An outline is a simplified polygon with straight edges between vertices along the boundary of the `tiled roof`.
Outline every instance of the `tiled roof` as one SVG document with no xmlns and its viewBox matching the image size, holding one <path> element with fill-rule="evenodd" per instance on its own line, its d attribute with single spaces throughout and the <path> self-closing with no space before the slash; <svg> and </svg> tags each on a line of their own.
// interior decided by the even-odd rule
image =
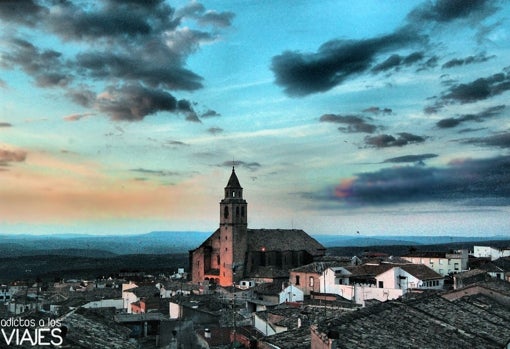
<svg viewBox="0 0 510 349">
<path fill-rule="evenodd" d="M 457 301 L 450 301 L 438 296 L 430 296 L 418 299 L 386 302 L 361 309 L 357 311 L 322 320 L 318 325 L 318 332 L 327 335 L 331 338 L 337 338 L 337 344 L 333 348 L 374 348 L 383 346 L 389 348 L 503 348 L 510 340 L 510 329 L 508 322 L 510 315 L 510 305 L 498 304 L 494 299 L 492 304 L 477 302 L 472 302 L 461 299 Z"/>
<path fill-rule="evenodd" d="M 324 255 L 325 248 L 316 240 L 302 230 L 292 229 L 248 229 L 248 250 L 255 251 L 260 251 L 264 249 L 266 251 L 295 251 L 304 250 L 314 256 Z"/>
<path fill-rule="evenodd" d="M 325 270 L 331 267 L 335 267 L 351 265 L 350 260 L 348 261 L 335 261 L 319 262 L 315 262 L 299 267 L 289 270 L 292 272 L 297 272 L 316 273 L 320 274 Z"/>
<path fill-rule="evenodd" d="M 350 277 L 354 278 L 364 276 L 374 277 L 393 268 L 396 265 L 388 264 L 361 264 L 363 265 L 351 266 L 346 266 L 345 269 L 352 273 L 351 274 Z"/>
<path fill-rule="evenodd" d="M 439 274 L 432 269 L 426 266 L 427 265 L 417 264 L 404 264 L 399 267 L 420 280 L 442 279 L 444 277 L 443 276 Z"/>
<path fill-rule="evenodd" d="M 67 345 L 72 348 L 90 348 L 92 344 L 94 348 L 103 349 L 115 348 L 120 349 L 138 348 L 138 343 L 129 340 L 129 335 L 131 330 L 116 323 L 102 312 L 82 309 L 79 309 L 70 315 L 61 322 L 68 327 L 67 335 L 64 340 L 64 348 Z"/>
</svg>

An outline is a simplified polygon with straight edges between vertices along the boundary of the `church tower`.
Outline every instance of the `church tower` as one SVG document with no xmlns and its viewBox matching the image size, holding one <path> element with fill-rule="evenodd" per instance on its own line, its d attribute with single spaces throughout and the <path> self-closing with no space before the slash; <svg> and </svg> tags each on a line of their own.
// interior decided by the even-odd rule
<svg viewBox="0 0 510 349">
<path fill-rule="evenodd" d="M 220 225 L 219 229 L 220 249 L 220 286 L 231 286 L 233 282 L 237 282 L 242 279 L 244 271 L 244 263 L 247 250 L 247 203 L 243 198 L 243 191 L 233 167 L 232 172 L 226 187 L 224 189 L 224 197 L 220 203 Z"/>
</svg>

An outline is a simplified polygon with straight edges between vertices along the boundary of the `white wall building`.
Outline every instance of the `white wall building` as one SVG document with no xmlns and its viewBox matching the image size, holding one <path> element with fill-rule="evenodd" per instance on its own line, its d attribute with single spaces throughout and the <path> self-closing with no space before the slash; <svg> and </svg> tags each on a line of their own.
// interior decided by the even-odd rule
<svg viewBox="0 0 510 349">
<path fill-rule="evenodd" d="M 357 304 L 365 305 L 365 300 L 375 299 L 381 301 L 385 301 L 399 298 L 412 289 L 442 289 L 444 286 L 444 277 L 424 265 L 404 264 L 394 265 L 390 264 L 372 265 L 367 265 L 352 267 L 335 267 L 326 269 L 320 278 L 321 288 L 321 293 L 326 293 L 335 294 L 349 300 L 353 300 Z"/>
<path fill-rule="evenodd" d="M 425 265 L 441 275 L 445 276 L 451 274 L 455 274 L 467 270 L 468 266 L 468 250 L 458 250 L 453 253 L 437 252 L 415 252 L 402 256 L 402 258 L 414 264 L 421 264 Z"/>
<path fill-rule="evenodd" d="M 510 248 L 501 249 L 488 246 L 474 246 L 473 252 L 473 256 L 479 258 L 490 258 L 491 260 L 492 261 L 498 259 L 502 257 L 509 257 L 510 255 Z"/>
</svg>

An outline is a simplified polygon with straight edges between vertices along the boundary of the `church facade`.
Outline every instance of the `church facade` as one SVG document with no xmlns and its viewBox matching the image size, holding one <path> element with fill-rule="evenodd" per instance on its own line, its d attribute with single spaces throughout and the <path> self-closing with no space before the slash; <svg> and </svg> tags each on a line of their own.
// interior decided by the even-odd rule
<svg viewBox="0 0 510 349">
<path fill-rule="evenodd" d="M 287 278 L 289 269 L 310 263 L 315 259 L 325 254 L 325 248 L 302 230 L 290 229 L 249 229 L 247 225 L 248 209 L 247 203 L 243 196 L 243 190 L 233 167 L 232 172 L 224 191 L 224 197 L 220 202 L 220 221 L 218 229 L 196 249 L 189 251 L 190 272 L 193 283 L 198 283 L 207 280 L 223 286 L 230 286 L 234 283 L 246 278 L 267 279 Z"/>
</svg>

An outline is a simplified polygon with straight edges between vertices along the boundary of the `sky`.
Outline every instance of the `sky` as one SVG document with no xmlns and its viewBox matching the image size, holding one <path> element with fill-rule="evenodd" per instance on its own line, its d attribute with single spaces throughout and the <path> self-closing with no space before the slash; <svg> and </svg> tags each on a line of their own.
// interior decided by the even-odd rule
<svg viewBox="0 0 510 349">
<path fill-rule="evenodd" d="M 157 230 L 214 231 L 219 223 L 219 204 L 234 164 L 248 204 L 248 223 L 251 228 L 300 228 L 311 234 L 510 236 L 510 105 L 510 3 L 506 1 L 443 0 L 439 1 L 328 1 L 276 1 L 220 0 L 209 1 L 117 0 L 91 1 L 53 0 L 0 1 L 0 234 L 49 234 L 78 233 L 112 235 L 139 234 Z"/>
</svg>

